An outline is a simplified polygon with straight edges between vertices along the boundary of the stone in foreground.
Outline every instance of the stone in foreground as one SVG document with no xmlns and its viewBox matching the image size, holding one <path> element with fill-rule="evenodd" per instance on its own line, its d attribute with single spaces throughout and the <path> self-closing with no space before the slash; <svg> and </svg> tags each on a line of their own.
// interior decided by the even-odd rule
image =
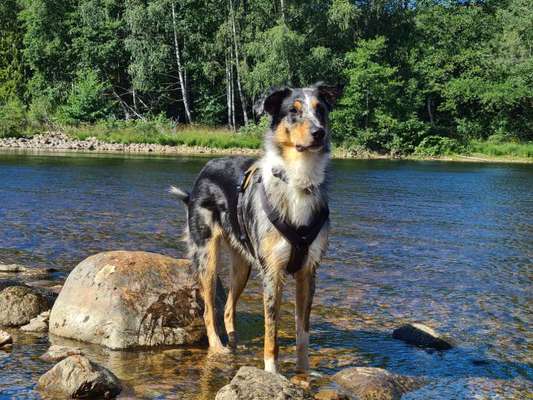
<svg viewBox="0 0 533 400">
<path fill-rule="evenodd" d="M 30 320 L 28 324 L 19 328 L 23 331 L 32 332 L 48 332 L 48 324 L 50 311 L 45 311 L 40 314 L 36 317 Z"/>
<path fill-rule="evenodd" d="M 417 323 L 403 325 L 393 331 L 393 338 L 398 339 L 413 345 L 426 348 L 433 348 L 439 350 L 447 350 L 453 347 L 451 343 L 443 338 L 433 329 L 425 325 Z"/>
<path fill-rule="evenodd" d="M 83 352 L 78 348 L 69 347 L 67 346 L 53 345 L 49 347 L 46 353 L 41 356 L 40 355 L 40 359 L 47 362 L 58 362 L 70 356 L 75 355 L 83 355 Z"/>
<path fill-rule="evenodd" d="M 306 392 L 300 387 L 292 383 L 284 377 L 278 374 L 274 374 L 254 367 L 241 367 L 230 383 L 219 390 L 216 396 L 216 400 L 305 400 L 314 398 L 310 394 Z"/>
<path fill-rule="evenodd" d="M 80 355 L 73 355 L 61 361 L 39 378 L 38 385 L 38 389 L 43 391 L 50 395 L 57 397 L 82 398 L 99 398 L 110 399 L 115 397 L 121 392 L 122 388 L 119 380 L 112 372 L 92 362 L 85 357 Z"/>
<path fill-rule="evenodd" d="M 7 332 L 0 330 L 0 348 L 2 348 L 5 346 L 11 345 L 13 342 L 12 336 L 7 333 Z"/>
<path fill-rule="evenodd" d="M 122 349 L 146 346 L 194 344 L 205 339 L 205 329 L 203 321 L 203 303 L 189 261 L 146 252 L 113 251 L 98 254 L 85 259 L 68 276 L 51 312 L 49 326 L 50 333 L 63 337 L 104 345 L 112 349 Z M 224 291 L 219 281 L 217 291 L 217 304 L 218 318 L 222 319 L 224 299 Z"/>
<path fill-rule="evenodd" d="M 23 285 L 9 286 L 0 291 L 0 325 L 7 326 L 21 326 L 29 323 L 31 319 L 35 318 L 42 312 L 50 309 L 53 303 L 53 298 L 44 294 L 40 290 Z"/>
<path fill-rule="evenodd" d="M 17 273 L 22 272 L 27 270 L 24 266 L 17 264 L 4 264 L 0 263 L 0 273 Z"/>
<path fill-rule="evenodd" d="M 404 394 L 421 386 L 423 382 L 414 378 L 406 377 L 389 373 L 389 372 L 380 368 L 362 367 L 346 368 L 333 376 L 333 380 L 345 389 L 349 394 L 357 396 L 358 399 L 365 400 L 399 400 Z"/>
</svg>

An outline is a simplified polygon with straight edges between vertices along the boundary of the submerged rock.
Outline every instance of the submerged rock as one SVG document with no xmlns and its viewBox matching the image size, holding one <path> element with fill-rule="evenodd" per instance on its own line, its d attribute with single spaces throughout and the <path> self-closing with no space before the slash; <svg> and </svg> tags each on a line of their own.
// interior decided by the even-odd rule
<svg viewBox="0 0 533 400">
<path fill-rule="evenodd" d="M 60 336 L 103 345 L 113 349 L 121 349 L 143 346 L 190 344 L 196 343 L 205 339 L 205 329 L 203 321 L 203 302 L 189 261 L 176 259 L 158 254 L 143 252 L 113 251 L 91 256 L 79 264 L 69 275 L 51 312 L 49 327 L 50 333 Z M 217 291 L 217 313 L 219 321 L 223 319 L 224 290 L 219 280 Z"/>
<path fill-rule="evenodd" d="M 29 324 L 20 327 L 21 330 L 31 332 L 48 332 L 48 325 L 50 310 L 43 312 L 36 317 L 30 320 Z"/>
<path fill-rule="evenodd" d="M 292 383 L 281 375 L 272 373 L 253 367 L 241 367 L 230 383 L 219 390 L 216 396 L 216 400 L 270 400 L 274 399 L 279 400 L 297 400 L 312 399 L 312 396 L 299 386 Z"/>
<path fill-rule="evenodd" d="M 112 372 L 103 367 L 92 362 L 85 357 L 80 355 L 73 355 L 61 361 L 39 378 L 38 385 L 38 389 L 49 393 L 48 394 L 60 397 L 81 398 L 99 398 L 110 399 L 115 397 L 121 392 L 122 388 L 119 380 Z"/>
<path fill-rule="evenodd" d="M 348 400 L 348 396 L 344 394 L 338 392 L 338 391 L 330 389 L 325 389 L 317 392 L 314 397 L 315 400 Z"/>
<path fill-rule="evenodd" d="M 394 330 L 392 335 L 394 339 L 398 339 L 410 344 L 421 347 L 432 348 L 439 350 L 447 350 L 453 347 L 451 343 L 443 338 L 433 329 L 425 325 L 418 323 L 404 325 Z"/>
<path fill-rule="evenodd" d="M 2 348 L 5 346 L 11 345 L 13 342 L 12 336 L 6 332 L 2 330 L 0 330 L 0 348 Z"/>
<path fill-rule="evenodd" d="M 84 355 L 81 349 L 65 346 L 55 345 L 51 345 L 45 354 L 39 357 L 44 361 L 49 362 L 57 362 L 62 360 L 70 356 L 75 355 Z"/>
<path fill-rule="evenodd" d="M 424 382 L 419 379 L 393 374 L 380 368 L 362 367 L 346 368 L 333 376 L 333 380 L 345 389 L 349 393 L 355 395 L 358 399 L 365 400 L 399 400 L 404 393 L 422 386 Z"/>
<path fill-rule="evenodd" d="M 10 286 L 0 291 L 0 325 L 7 326 L 20 326 L 29 323 L 31 319 L 36 317 L 42 312 L 50 309 L 53 303 L 53 297 L 45 294 L 36 288 L 31 288 L 24 285 Z"/>
</svg>

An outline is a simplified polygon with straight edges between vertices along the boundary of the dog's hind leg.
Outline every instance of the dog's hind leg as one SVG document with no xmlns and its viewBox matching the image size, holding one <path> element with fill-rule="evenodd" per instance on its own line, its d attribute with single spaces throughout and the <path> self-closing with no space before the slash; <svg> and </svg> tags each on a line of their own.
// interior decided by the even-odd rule
<svg viewBox="0 0 533 400">
<path fill-rule="evenodd" d="M 310 314 L 315 288 L 315 268 L 306 267 L 302 269 L 295 274 L 296 286 L 296 339 L 297 361 L 297 370 L 300 372 L 307 372 L 309 368 L 308 348 L 309 344 Z"/>
<path fill-rule="evenodd" d="M 247 283 L 250 273 L 251 267 L 250 263 L 246 260 L 236 251 L 232 249 L 231 254 L 230 281 L 230 286 L 226 304 L 225 307 L 224 318 L 225 326 L 228 337 L 230 347 L 235 347 L 237 342 L 237 336 L 235 328 L 235 323 L 236 305 L 239 298 Z"/>
<path fill-rule="evenodd" d="M 209 344 L 210 351 L 216 353 L 227 353 L 228 349 L 223 346 L 216 328 L 215 303 L 217 272 L 218 268 L 221 234 L 220 228 L 214 224 L 210 237 L 206 240 L 205 245 L 197 250 L 196 258 L 198 265 L 198 271 L 204 305 L 204 318 Z"/>
</svg>

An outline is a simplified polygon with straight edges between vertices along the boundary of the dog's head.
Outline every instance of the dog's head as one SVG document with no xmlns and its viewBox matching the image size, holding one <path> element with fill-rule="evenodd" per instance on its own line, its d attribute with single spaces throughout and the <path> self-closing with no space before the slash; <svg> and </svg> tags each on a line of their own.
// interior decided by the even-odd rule
<svg viewBox="0 0 533 400">
<path fill-rule="evenodd" d="M 271 117 L 271 132 L 266 138 L 267 150 L 271 148 L 279 151 L 282 156 L 288 156 L 292 158 L 303 157 L 311 153 L 325 153 L 330 151 L 330 136 L 328 118 L 329 113 L 332 109 L 341 93 L 341 88 L 337 86 L 328 86 L 318 82 L 313 86 L 305 88 L 290 88 L 274 89 L 262 100 L 258 104 L 257 110 L 260 114 L 266 111 Z"/>
</svg>

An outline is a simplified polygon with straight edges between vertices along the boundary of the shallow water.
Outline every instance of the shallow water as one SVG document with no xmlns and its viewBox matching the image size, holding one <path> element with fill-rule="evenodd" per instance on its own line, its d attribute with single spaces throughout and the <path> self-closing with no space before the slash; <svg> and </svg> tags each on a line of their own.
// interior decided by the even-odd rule
<svg viewBox="0 0 533 400">
<path fill-rule="evenodd" d="M 328 384 L 327 375 L 349 366 L 378 366 L 401 374 L 423 376 L 438 383 L 468 378 L 533 381 L 532 329 L 533 203 L 533 169 L 532 165 L 349 160 L 333 162 L 331 181 L 332 232 L 329 251 L 318 273 L 317 290 L 312 316 L 311 360 L 315 387 Z M 58 268 L 55 279 L 60 279 L 82 259 L 97 252 L 112 249 L 147 250 L 180 257 L 185 251 L 178 238 L 184 223 L 184 211 L 164 190 L 173 183 L 188 189 L 206 158 L 123 157 L 117 156 L 61 156 L 0 154 L 0 261 Z M 228 381 L 241 364 L 261 366 L 262 309 L 258 278 L 253 277 L 240 303 L 238 321 L 242 347 L 232 359 L 209 359 L 204 348 L 172 351 L 114 352 L 77 343 L 93 359 L 112 369 L 126 385 L 122 398 L 213 398 L 217 390 Z M 11 352 L 0 352 L 0 398 L 39 398 L 34 388 L 37 378 L 51 366 L 38 359 L 50 343 L 65 343 L 61 339 L 10 331 L 16 335 L 16 344 Z M 458 347 L 448 352 L 427 352 L 391 339 L 391 330 L 403 322 L 420 321 L 455 339 Z M 281 339 L 281 369 L 288 376 L 294 373 L 293 285 L 290 281 L 284 299 Z M 440 398 L 450 398 L 444 391 L 450 385 L 442 384 Z"/>
</svg>

